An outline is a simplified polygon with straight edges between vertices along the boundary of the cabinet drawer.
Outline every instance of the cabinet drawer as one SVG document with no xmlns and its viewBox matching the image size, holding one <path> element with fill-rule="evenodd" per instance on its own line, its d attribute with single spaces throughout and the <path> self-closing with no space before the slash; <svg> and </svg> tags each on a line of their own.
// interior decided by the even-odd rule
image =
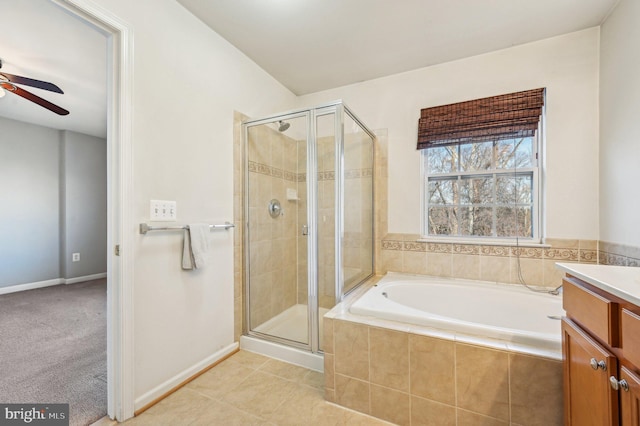
<svg viewBox="0 0 640 426">
<path fill-rule="evenodd" d="M 583 287 L 578 281 L 571 278 L 567 278 L 563 280 L 563 307 L 566 312 L 568 317 L 574 320 L 596 337 L 614 347 L 618 346 L 617 320 L 618 304 Z"/>
<path fill-rule="evenodd" d="M 621 346 L 623 350 L 624 357 L 633 364 L 640 367 L 640 316 L 626 309 L 622 309 L 621 318 Z"/>
</svg>

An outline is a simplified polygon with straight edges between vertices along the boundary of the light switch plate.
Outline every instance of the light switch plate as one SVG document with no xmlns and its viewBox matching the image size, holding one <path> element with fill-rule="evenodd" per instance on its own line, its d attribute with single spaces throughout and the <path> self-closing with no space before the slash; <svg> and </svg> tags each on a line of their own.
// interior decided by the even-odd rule
<svg viewBox="0 0 640 426">
<path fill-rule="evenodd" d="M 176 201 L 156 200 L 150 200 L 150 221 L 177 221 L 177 205 Z"/>
</svg>

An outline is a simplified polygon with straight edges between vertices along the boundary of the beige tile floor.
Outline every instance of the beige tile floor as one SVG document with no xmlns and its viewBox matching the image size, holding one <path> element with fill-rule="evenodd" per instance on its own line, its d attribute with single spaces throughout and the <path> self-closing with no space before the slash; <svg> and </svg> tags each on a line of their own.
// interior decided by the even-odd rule
<svg viewBox="0 0 640 426">
<path fill-rule="evenodd" d="M 389 423 L 326 402 L 323 398 L 324 374 L 245 351 L 240 351 L 152 407 L 137 417 L 125 422 L 126 426 L 197 425 L 348 425 L 389 425 Z"/>
</svg>

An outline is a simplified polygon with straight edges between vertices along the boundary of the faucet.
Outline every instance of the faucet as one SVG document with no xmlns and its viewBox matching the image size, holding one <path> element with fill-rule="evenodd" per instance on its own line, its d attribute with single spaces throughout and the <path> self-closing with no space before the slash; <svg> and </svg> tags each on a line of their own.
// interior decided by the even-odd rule
<svg viewBox="0 0 640 426">
<path fill-rule="evenodd" d="M 563 289 L 563 285 L 561 284 L 553 290 L 549 291 L 549 294 L 556 295 L 558 295 L 562 294 Z"/>
</svg>

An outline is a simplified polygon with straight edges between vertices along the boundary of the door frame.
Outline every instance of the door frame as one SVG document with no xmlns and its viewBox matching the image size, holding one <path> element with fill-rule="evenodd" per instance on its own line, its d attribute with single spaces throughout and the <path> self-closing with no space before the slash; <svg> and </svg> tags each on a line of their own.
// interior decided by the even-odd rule
<svg viewBox="0 0 640 426">
<path fill-rule="evenodd" d="M 133 99 L 133 32 L 130 25 L 109 11 L 89 0 L 49 0 L 86 22 L 107 37 L 107 246 L 107 348 L 108 416 L 121 422 L 134 416 L 133 300 L 134 260 L 133 251 L 135 228 L 133 209 L 132 123 Z"/>
</svg>

